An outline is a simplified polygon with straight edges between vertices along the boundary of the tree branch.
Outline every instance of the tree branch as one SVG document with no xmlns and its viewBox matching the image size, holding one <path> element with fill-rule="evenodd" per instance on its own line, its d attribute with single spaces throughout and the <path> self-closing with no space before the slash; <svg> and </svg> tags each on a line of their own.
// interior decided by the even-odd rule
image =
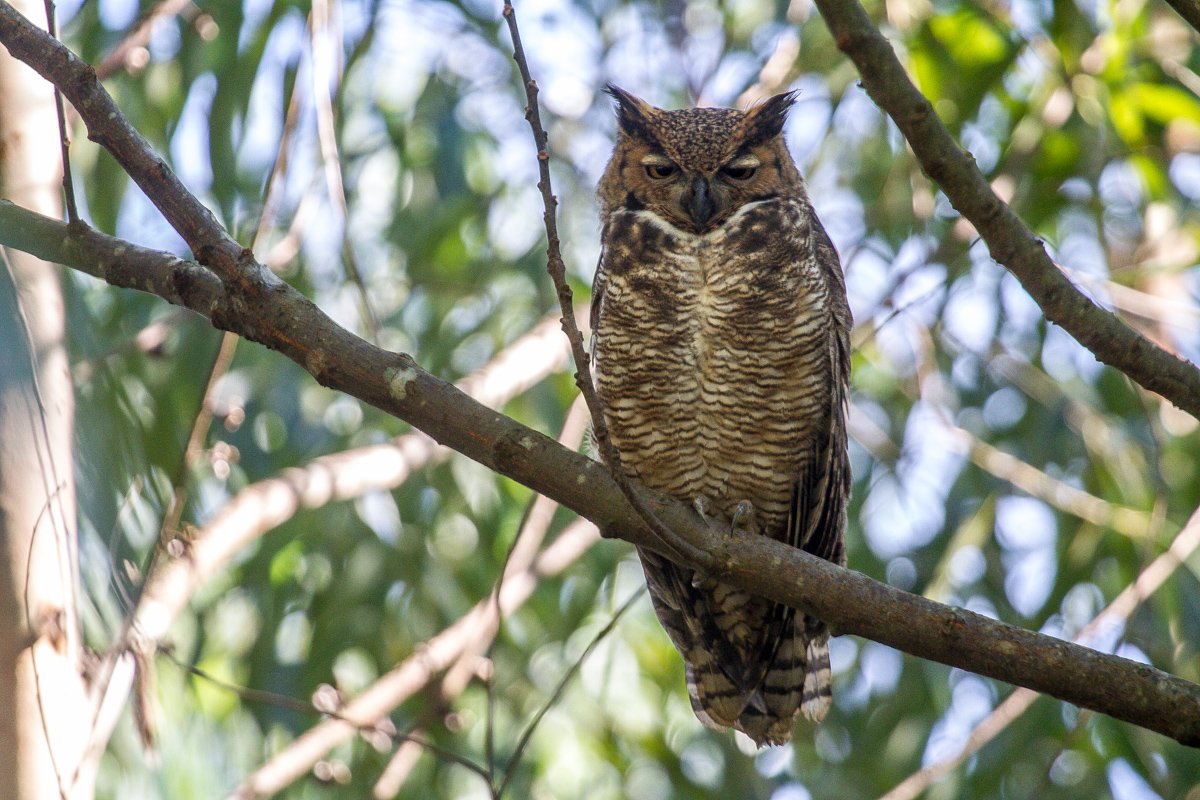
<svg viewBox="0 0 1200 800">
<path fill-rule="evenodd" d="M 994 192 L 975 164 L 973 157 L 959 146 L 937 116 L 931 104 L 911 82 L 892 49 L 857 0 L 815 0 L 839 48 L 857 65 L 864 87 L 874 102 L 894 120 L 928 175 L 938 183 L 955 208 L 974 225 L 986 243 L 993 258 L 1012 273 L 1040 307 L 1048 320 L 1062 327 L 1100 361 L 1114 367 L 1145 388 L 1157 393 L 1200 420 L 1200 371 L 1189 362 L 1163 350 L 1082 294 L 1049 258 L 1042 243 Z"/>
<path fill-rule="evenodd" d="M 1195 0 L 1167 0 L 1167 3 L 1196 31 L 1200 31 L 1200 3 Z"/>
<path fill-rule="evenodd" d="M 170 294 L 224 328 L 278 351 L 306 369 L 324 386 L 347 393 L 413 424 L 440 442 L 490 468 L 556 500 L 597 524 L 602 530 L 659 553 L 663 547 L 603 466 L 486 407 L 420 368 L 410 356 L 382 351 L 341 328 L 316 306 L 240 250 L 206 210 L 178 224 L 206 246 L 214 269 L 225 275 L 225 298 L 201 275 L 208 270 L 162 255 L 159 271 L 140 275 L 112 266 L 131 252 L 146 253 L 114 240 L 46 219 L 39 223 L 63 238 L 59 247 L 75 250 L 74 263 L 87 259 L 80 249 L 83 238 L 99 249 L 94 258 L 127 279 L 125 285 L 144 291 L 165 281 Z M 711 558 L 720 581 L 803 610 L 830 623 L 838 632 L 857 634 L 928 659 L 1030 688 L 1159 732 L 1190 746 L 1200 746 L 1200 686 L 1138 663 L 1008 625 L 962 609 L 951 608 L 880 583 L 764 536 L 732 536 L 703 524 L 687 505 L 644 490 L 646 505 L 670 529 Z M 80 111 L 92 137 L 121 152 L 151 199 L 177 213 L 202 206 L 175 180 L 154 183 L 162 163 L 119 112 L 82 62 L 22 22 L 8 4 L 0 0 L 0 42 L 55 80 Z M 14 225 L 0 224 L 0 241 L 12 237 Z M 703 571 L 705 565 L 685 561 L 685 566 Z M 1200 391 L 1191 404 L 1200 407 Z"/>
</svg>

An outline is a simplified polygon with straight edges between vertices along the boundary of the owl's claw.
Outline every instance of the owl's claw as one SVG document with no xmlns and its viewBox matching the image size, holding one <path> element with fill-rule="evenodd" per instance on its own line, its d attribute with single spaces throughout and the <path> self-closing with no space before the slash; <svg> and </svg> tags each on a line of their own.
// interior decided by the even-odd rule
<svg viewBox="0 0 1200 800">
<path fill-rule="evenodd" d="M 699 495 L 694 498 L 692 502 L 692 506 L 703 522 L 707 525 L 709 521 L 707 511 L 710 501 L 705 495 Z"/>
<path fill-rule="evenodd" d="M 735 507 L 730 524 L 730 535 L 735 535 L 740 532 L 755 533 L 757 528 L 755 508 L 751 502 L 747 500 L 742 500 Z"/>
</svg>

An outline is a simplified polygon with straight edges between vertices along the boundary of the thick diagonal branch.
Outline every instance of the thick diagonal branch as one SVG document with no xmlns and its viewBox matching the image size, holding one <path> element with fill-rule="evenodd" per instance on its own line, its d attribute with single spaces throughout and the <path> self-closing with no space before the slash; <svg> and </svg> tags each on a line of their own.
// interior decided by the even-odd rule
<svg viewBox="0 0 1200 800">
<path fill-rule="evenodd" d="M 993 258 L 1012 273 L 1040 307 L 1048 320 L 1062 327 L 1100 361 L 1115 368 L 1145 388 L 1159 394 L 1183 410 L 1200 419 L 1200 369 L 1155 345 L 1113 314 L 1090 300 L 1053 264 L 1042 243 L 992 189 L 970 155 L 959 146 L 937 116 L 931 104 L 912 83 L 887 40 L 880 33 L 857 0 L 815 0 L 840 49 L 857 65 L 866 92 L 896 123 L 928 175 L 937 182 L 955 208 L 974 225 L 986 243 Z"/>
</svg>

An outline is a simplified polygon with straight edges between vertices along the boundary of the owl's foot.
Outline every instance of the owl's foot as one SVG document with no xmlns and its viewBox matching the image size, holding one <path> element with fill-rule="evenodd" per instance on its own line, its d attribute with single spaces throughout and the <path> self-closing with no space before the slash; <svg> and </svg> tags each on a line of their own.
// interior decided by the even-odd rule
<svg viewBox="0 0 1200 800">
<path fill-rule="evenodd" d="M 755 534 L 757 530 L 756 509 L 749 500 L 742 500 L 735 506 L 730 525 L 729 534 L 733 536 L 742 533 Z"/>
<path fill-rule="evenodd" d="M 692 506 L 700 518 L 703 525 L 707 527 L 712 523 L 707 511 L 710 505 L 710 501 L 708 497 L 704 495 L 698 495 L 692 499 Z M 704 576 L 695 571 L 692 575 L 691 584 L 693 588 L 698 588 L 702 586 L 705 580 Z"/>
</svg>

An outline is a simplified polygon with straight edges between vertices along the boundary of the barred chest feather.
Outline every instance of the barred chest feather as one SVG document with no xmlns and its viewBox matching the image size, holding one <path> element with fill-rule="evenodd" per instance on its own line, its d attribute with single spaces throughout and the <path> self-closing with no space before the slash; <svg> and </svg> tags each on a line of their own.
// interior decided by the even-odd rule
<svg viewBox="0 0 1200 800">
<path fill-rule="evenodd" d="M 728 518 L 737 502 L 749 499 L 756 507 L 762 532 L 779 536 L 785 525 L 795 478 L 814 449 L 817 429 L 827 418 L 833 381 L 829 292 L 817 265 L 807 202 L 791 198 L 749 203 L 720 227 L 702 236 L 682 231 L 645 210 L 617 210 L 606 219 L 601 265 L 603 293 L 595 330 L 597 382 L 613 439 L 629 472 L 651 487 L 683 499 L 706 496 L 715 515 Z"/>
</svg>

